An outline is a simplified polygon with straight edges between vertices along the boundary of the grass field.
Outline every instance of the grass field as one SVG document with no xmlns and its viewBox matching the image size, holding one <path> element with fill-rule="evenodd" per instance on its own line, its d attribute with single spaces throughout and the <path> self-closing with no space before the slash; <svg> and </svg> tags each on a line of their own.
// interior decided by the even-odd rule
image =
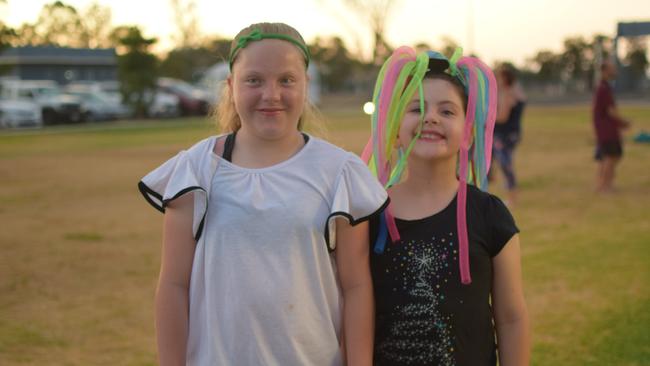
<svg viewBox="0 0 650 366">
<path fill-rule="evenodd" d="M 1 365 L 155 365 L 153 298 L 159 263 L 162 217 L 141 198 L 135 185 L 143 175 L 180 150 L 213 133 L 213 126 L 204 119 L 163 121 L 139 121 L 56 128 L 23 132 L 0 132 L 0 361 Z M 622 106 L 622 112 L 634 121 L 617 179 L 620 192 L 602 197 L 593 193 L 595 166 L 592 159 L 593 142 L 588 105 L 565 107 L 529 107 L 524 118 L 525 135 L 516 160 L 521 186 L 520 203 L 513 212 L 521 231 L 525 288 L 533 329 L 532 365 L 650 365 L 650 145 L 632 143 L 630 135 L 641 130 L 650 131 L 650 106 Z M 329 140 L 358 153 L 368 136 L 367 118 L 357 112 L 332 108 L 323 110 L 329 125 Z M 502 194 L 499 180 L 492 186 L 497 194 Z"/>
</svg>

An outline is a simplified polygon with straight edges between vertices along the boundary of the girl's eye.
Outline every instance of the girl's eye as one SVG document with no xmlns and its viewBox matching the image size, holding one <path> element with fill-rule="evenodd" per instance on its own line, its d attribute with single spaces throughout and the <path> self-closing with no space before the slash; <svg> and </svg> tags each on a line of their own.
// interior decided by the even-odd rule
<svg viewBox="0 0 650 366">
<path fill-rule="evenodd" d="M 256 85 L 260 83 L 260 79 L 254 77 L 250 77 L 245 80 L 246 83 L 252 85 Z"/>
<path fill-rule="evenodd" d="M 454 116 L 455 114 L 455 112 L 451 110 L 444 110 L 442 111 L 443 115 L 448 116 Z"/>
<path fill-rule="evenodd" d="M 284 85 L 290 85 L 295 83 L 295 80 L 293 78 L 287 77 L 281 79 L 281 83 Z"/>
<path fill-rule="evenodd" d="M 420 113 L 421 111 L 420 107 L 418 106 L 416 107 L 409 108 L 408 112 L 413 113 Z"/>
</svg>

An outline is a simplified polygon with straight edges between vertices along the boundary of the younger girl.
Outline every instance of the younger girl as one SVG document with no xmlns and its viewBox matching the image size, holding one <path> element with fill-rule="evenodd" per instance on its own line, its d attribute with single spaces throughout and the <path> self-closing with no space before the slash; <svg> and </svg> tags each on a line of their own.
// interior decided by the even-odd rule
<svg viewBox="0 0 650 366">
<path fill-rule="evenodd" d="M 368 228 L 364 221 L 380 210 L 387 202 L 386 193 L 359 158 L 328 143 L 300 131 L 306 112 L 307 68 L 310 58 L 305 42 L 298 32 L 284 24 L 261 23 L 245 28 L 233 40 L 230 61 L 231 72 L 221 104 L 220 121 L 229 134 L 209 138 L 182 152 L 142 179 L 140 189 L 149 202 L 165 213 L 161 270 L 156 297 L 156 326 L 160 365 L 341 365 L 346 357 L 351 365 L 370 365 L 372 354 L 372 288 L 368 260 Z"/>
<path fill-rule="evenodd" d="M 518 230 L 510 213 L 498 198 L 479 189 L 484 186 L 491 148 L 491 133 L 494 122 L 496 89 L 491 71 L 475 58 L 459 58 L 458 51 L 450 62 L 439 53 L 431 52 L 416 55 L 412 49 L 403 47 L 397 50 L 385 64 L 378 79 L 375 96 L 378 107 L 373 119 L 373 137 L 364 154 L 380 181 L 388 187 L 391 203 L 381 219 L 371 221 L 371 242 L 374 247 L 371 262 L 376 303 L 375 365 L 462 365 L 473 366 L 496 365 L 498 347 L 499 364 L 503 366 L 528 365 L 529 346 L 527 314 L 522 289 Z M 400 182 L 400 175 L 407 163 L 409 172 Z M 398 149 L 396 161 L 391 156 L 393 147 Z"/>
</svg>

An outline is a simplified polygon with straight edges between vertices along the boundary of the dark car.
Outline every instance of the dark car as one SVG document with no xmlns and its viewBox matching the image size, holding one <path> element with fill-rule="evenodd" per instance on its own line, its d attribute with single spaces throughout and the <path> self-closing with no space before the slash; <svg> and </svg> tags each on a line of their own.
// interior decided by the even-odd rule
<svg viewBox="0 0 650 366">
<path fill-rule="evenodd" d="M 164 92 L 172 94 L 178 97 L 180 110 L 182 115 L 205 115 L 209 113 L 211 106 L 208 97 L 205 92 L 184 81 L 171 78 L 159 78 L 157 83 L 158 89 Z"/>
</svg>

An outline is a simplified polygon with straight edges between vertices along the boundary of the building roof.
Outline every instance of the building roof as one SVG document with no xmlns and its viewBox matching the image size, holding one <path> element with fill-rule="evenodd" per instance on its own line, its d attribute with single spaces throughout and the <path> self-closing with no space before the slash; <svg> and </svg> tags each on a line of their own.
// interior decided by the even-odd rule
<svg viewBox="0 0 650 366">
<path fill-rule="evenodd" d="M 51 65 L 55 64 L 70 65 L 92 65 L 113 66 L 117 65 L 116 53 L 114 48 L 89 49 L 87 48 L 71 48 L 48 46 L 37 47 L 35 46 L 28 46 L 26 47 L 14 47 L 3 50 L 0 54 L 0 65 Z"/>
<path fill-rule="evenodd" d="M 630 37 L 646 35 L 650 35 L 650 21 L 646 22 L 619 22 L 617 25 L 617 37 Z"/>
</svg>

